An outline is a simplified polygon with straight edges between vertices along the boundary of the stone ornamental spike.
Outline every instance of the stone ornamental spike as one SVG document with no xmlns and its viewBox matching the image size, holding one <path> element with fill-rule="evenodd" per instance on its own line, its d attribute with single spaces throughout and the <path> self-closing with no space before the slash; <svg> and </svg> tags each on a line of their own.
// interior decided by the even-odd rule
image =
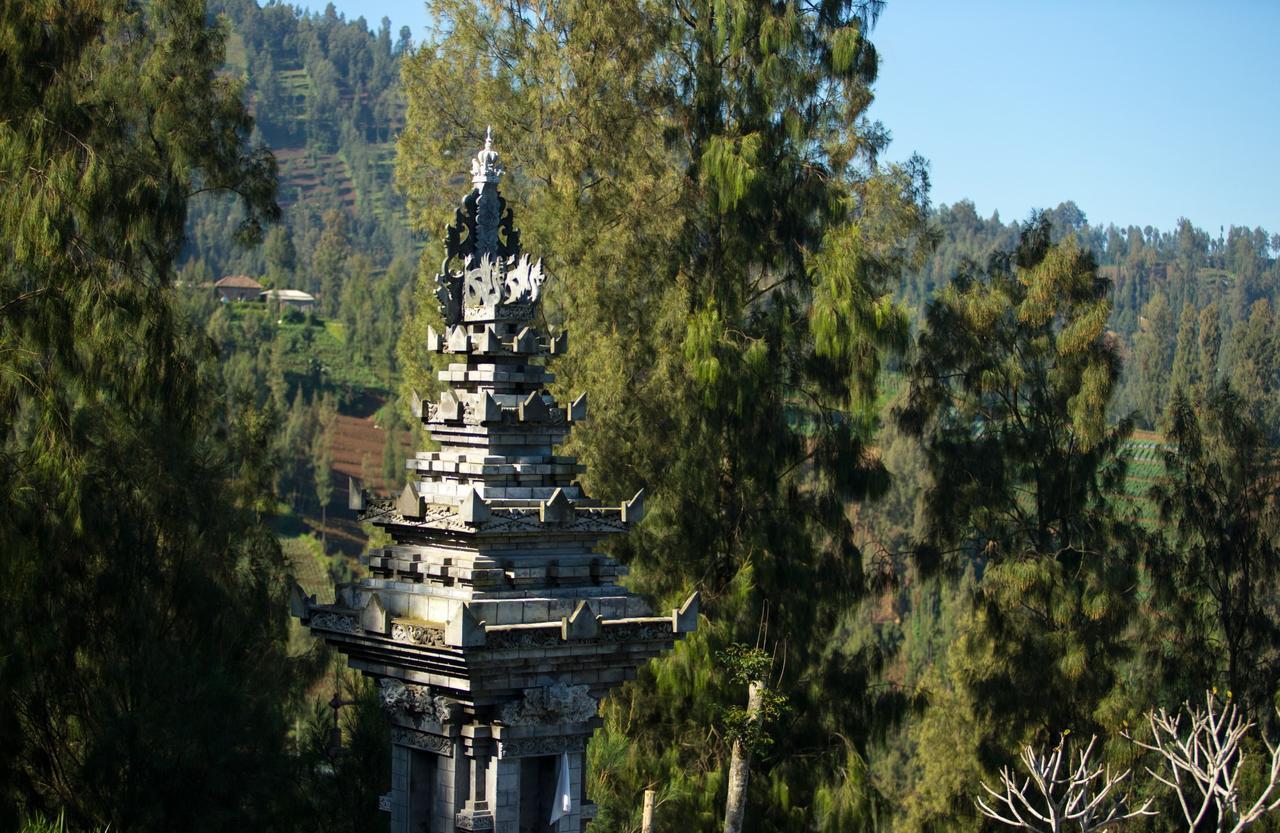
<svg viewBox="0 0 1280 833">
<path fill-rule="evenodd" d="M 446 386 L 433 402 L 414 395 L 412 409 L 441 448 L 408 459 L 409 481 L 398 498 L 373 498 L 352 485 L 352 509 L 388 532 L 394 544 L 370 551 L 367 578 L 337 588 L 335 604 L 321 604 L 294 585 L 291 609 L 313 633 L 347 655 L 350 666 L 378 680 L 392 728 L 392 786 L 387 798 L 392 833 L 447 833 L 488 830 L 498 833 L 580 833 L 595 814 L 583 787 L 586 743 L 597 726 L 599 700 L 697 625 L 698 595 L 662 616 L 617 583 L 626 568 L 594 550 L 602 537 L 625 532 L 642 518 L 643 493 L 614 506 L 589 499 L 574 478 L 584 470 L 573 457 L 554 454 L 573 426 L 587 419 L 585 394 L 563 408 L 545 388 L 554 379 L 539 360 L 567 352 L 567 333 L 543 334 L 534 321 L 544 281 L 543 265 L 523 254 L 511 212 L 497 189 L 504 170 L 489 136 L 471 164 L 473 186 L 445 234 L 445 257 L 436 281 L 445 332 L 428 331 L 428 348 L 454 360 L 439 376 Z"/>
</svg>

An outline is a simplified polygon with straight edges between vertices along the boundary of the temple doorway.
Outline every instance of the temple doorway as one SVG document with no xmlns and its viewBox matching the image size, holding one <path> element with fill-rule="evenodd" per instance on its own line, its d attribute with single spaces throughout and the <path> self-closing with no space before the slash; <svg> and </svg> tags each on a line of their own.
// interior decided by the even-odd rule
<svg viewBox="0 0 1280 833">
<path fill-rule="evenodd" d="M 551 833 L 556 829 L 549 822 L 556 797 L 556 785 L 559 762 L 559 756 L 527 757 L 521 760 L 519 833 Z"/>
</svg>

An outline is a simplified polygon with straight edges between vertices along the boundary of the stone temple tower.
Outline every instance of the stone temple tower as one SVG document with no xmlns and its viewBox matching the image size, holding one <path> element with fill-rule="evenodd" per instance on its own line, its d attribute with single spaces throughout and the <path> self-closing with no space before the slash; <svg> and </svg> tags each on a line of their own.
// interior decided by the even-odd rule
<svg viewBox="0 0 1280 833">
<path fill-rule="evenodd" d="M 553 378 L 540 361 L 568 350 L 567 335 L 540 332 L 537 315 L 545 277 L 540 263 L 522 252 L 512 215 L 497 189 L 503 171 L 489 139 L 472 162 L 472 185 L 445 236 L 446 257 L 436 281 L 445 332 L 428 332 L 429 348 L 453 360 L 439 376 L 445 387 L 434 401 L 414 400 L 413 409 L 441 448 L 408 459 L 409 481 L 399 498 L 375 499 L 353 489 L 352 509 L 388 532 L 394 543 L 367 556 L 368 578 L 337 588 L 335 604 L 323 606 L 294 587 L 292 610 L 312 632 L 346 655 L 351 666 L 376 679 L 392 726 L 392 780 L 389 802 L 392 833 L 447 833 L 488 830 L 498 833 L 580 833 L 595 813 L 583 789 L 586 742 L 596 727 L 599 700 L 697 625 L 697 594 L 678 608 L 656 616 L 643 600 L 616 583 L 626 569 L 594 549 L 602 537 L 625 532 L 641 519 L 642 495 L 612 506 L 589 499 L 574 479 L 584 468 L 554 450 L 587 414 L 585 395 L 563 408 L 544 388 Z"/>
</svg>

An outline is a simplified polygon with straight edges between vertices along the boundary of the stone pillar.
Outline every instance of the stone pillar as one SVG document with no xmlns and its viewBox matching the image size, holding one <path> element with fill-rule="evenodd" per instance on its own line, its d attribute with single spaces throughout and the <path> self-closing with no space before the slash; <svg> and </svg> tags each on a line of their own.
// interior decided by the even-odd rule
<svg viewBox="0 0 1280 833">
<path fill-rule="evenodd" d="M 471 831 L 494 830 L 493 793 L 496 785 L 490 774 L 492 760 L 488 742 L 473 744 L 470 755 L 460 761 L 466 764 L 469 775 L 469 783 L 466 798 L 461 809 L 455 816 L 457 830 Z"/>
<path fill-rule="evenodd" d="M 405 746 L 393 743 L 391 749 L 390 833 L 409 833 L 408 804 L 409 784 L 410 750 Z"/>
<path fill-rule="evenodd" d="M 520 785 L 521 768 L 519 759 L 499 759 L 495 762 L 495 781 L 492 793 L 495 833 L 519 833 Z"/>
<path fill-rule="evenodd" d="M 456 813 L 465 800 L 469 786 L 466 760 L 463 756 L 461 739 L 456 739 L 452 744 L 451 754 L 440 756 L 437 766 L 436 777 L 436 793 L 430 829 L 434 833 L 453 833 L 456 829 Z"/>
</svg>

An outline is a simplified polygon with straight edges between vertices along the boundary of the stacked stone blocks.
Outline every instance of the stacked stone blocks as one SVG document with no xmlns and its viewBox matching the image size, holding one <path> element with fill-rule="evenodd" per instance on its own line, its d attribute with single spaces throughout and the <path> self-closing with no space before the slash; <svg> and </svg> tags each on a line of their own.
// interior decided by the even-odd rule
<svg viewBox="0 0 1280 833">
<path fill-rule="evenodd" d="M 488 142 L 472 163 L 473 185 L 446 234 L 446 258 L 437 280 L 444 332 L 429 331 L 427 348 L 457 359 L 438 375 L 444 386 L 432 401 L 415 396 L 411 407 L 440 448 L 408 459 L 409 482 L 397 498 L 373 498 L 354 489 L 353 508 L 389 533 L 394 543 L 367 555 L 368 578 L 337 589 L 334 605 L 322 605 L 294 588 L 293 611 L 316 634 L 347 655 L 351 666 L 377 679 L 392 726 L 393 776 L 389 801 L 392 833 L 451 833 L 458 830 L 494 830 L 500 833 L 580 833 L 593 814 L 582 785 L 586 743 L 597 726 L 598 700 L 697 626 L 697 595 L 662 616 L 618 583 L 626 569 L 595 549 L 603 537 L 628 531 L 643 515 L 643 493 L 613 505 L 589 499 L 576 479 L 584 467 L 554 450 L 589 415 L 585 395 L 562 407 L 545 388 L 554 378 L 539 362 L 568 351 L 566 333 L 543 334 L 536 317 L 544 278 L 540 264 L 521 251 L 511 212 L 500 195 L 498 158 Z M 560 767 L 567 757 L 571 810 L 552 827 L 548 823 Z"/>
</svg>

